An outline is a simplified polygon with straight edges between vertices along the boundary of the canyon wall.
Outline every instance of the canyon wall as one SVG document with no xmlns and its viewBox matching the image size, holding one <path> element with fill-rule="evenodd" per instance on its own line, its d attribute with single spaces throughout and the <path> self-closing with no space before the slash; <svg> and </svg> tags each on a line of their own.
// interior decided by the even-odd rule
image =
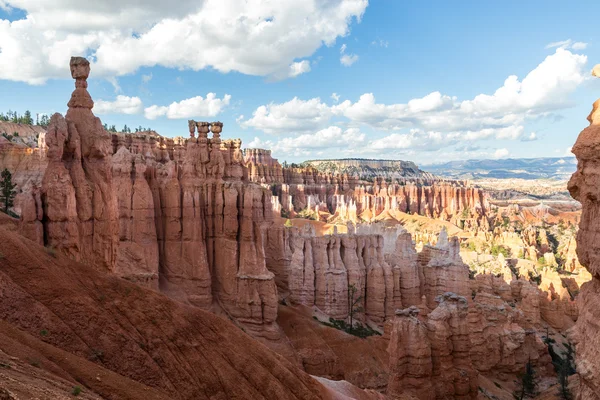
<svg viewBox="0 0 600 400">
<path fill-rule="evenodd" d="M 43 226 L 40 241 L 53 251 L 64 254 L 75 260 L 160 291 L 182 302 L 206 309 L 216 307 L 257 335 L 277 339 L 280 333 L 276 325 L 277 291 L 273 275 L 266 266 L 263 242 L 265 231 L 272 221 L 271 193 L 259 186 L 244 181 L 245 173 L 240 140 L 221 140 L 222 123 L 190 122 L 190 139 L 168 139 L 152 134 L 109 134 L 92 112 L 93 102 L 87 90 L 89 63 L 84 58 L 72 58 L 71 71 L 76 83 L 66 116 L 53 115 L 46 133 L 40 135 L 41 147 L 31 160 L 45 159 L 40 195 L 33 191 L 24 192 L 32 201 L 24 201 L 23 224 L 30 231 Z M 210 129 L 213 137 L 206 137 Z M 37 177 L 28 175 L 32 182 Z"/>
<path fill-rule="evenodd" d="M 272 158 L 270 150 L 258 149 L 246 149 L 244 159 L 249 172 L 249 180 L 269 186 L 279 203 L 275 210 L 289 217 L 301 212 L 310 214 L 314 219 L 322 219 L 332 222 L 343 222 L 374 221 L 391 218 L 398 218 L 397 213 L 415 214 L 452 221 L 457 224 L 462 220 L 469 220 L 471 225 L 485 229 L 490 228 L 486 217 L 489 210 L 487 195 L 480 189 L 472 187 L 461 181 L 446 181 L 435 177 L 420 170 L 414 163 L 402 161 L 365 160 L 313 161 L 301 166 L 282 167 L 276 159 Z M 369 170 L 369 182 L 356 171 L 356 163 Z M 392 168 L 399 171 L 396 175 L 388 176 L 386 168 Z"/>
<path fill-rule="evenodd" d="M 580 380 L 580 389 L 577 399 L 600 399 L 600 243 L 600 131 L 600 117 L 598 112 L 600 104 L 599 100 L 594 103 L 593 109 L 588 118 L 590 125 L 581 132 L 572 150 L 578 161 L 577 171 L 573 175 L 569 183 L 569 190 L 573 198 L 581 202 L 582 206 L 582 212 L 577 239 L 577 255 L 581 264 L 588 269 L 592 276 L 591 281 L 583 284 L 578 296 L 579 316 L 574 329 L 573 334 L 577 356 L 576 360 L 577 370 Z M 597 65 L 593 71 L 598 71 Z"/>
</svg>

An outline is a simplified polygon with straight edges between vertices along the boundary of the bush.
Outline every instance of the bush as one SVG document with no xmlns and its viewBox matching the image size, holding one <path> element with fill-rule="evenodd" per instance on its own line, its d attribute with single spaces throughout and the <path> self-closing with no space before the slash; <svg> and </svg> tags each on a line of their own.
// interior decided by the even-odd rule
<svg viewBox="0 0 600 400">
<path fill-rule="evenodd" d="M 543 266 L 546 264 L 546 261 L 544 257 L 541 257 L 537 259 L 538 263 L 539 264 Z"/>
<path fill-rule="evenodd" d="M 329 317 L 329 323 L 325 322 L 320 322 L 323 324 L 330 327 L 340 330 L 344 331 L 349 334 L 362 338 L 364 338 L 375 335 L 381 335 L 380 333 L 374 330 L 368 326 L 364 326 L 360 323 L 356 323 L 354 327 L 353 327 L 348 324 L 343 320 L 337 320 Z"/>
<path fill-rule="evenodd" d="M 490 253 L 494 256 L 499 256 L 497 255 L 502 254 L 505 258 L 509 258 L 511 256 L 511 252 L 510 249 L 504 246 L 500 245 L 492 245 L 490 249 Z"/>
<path fill-rule="evenodd" d="M 289 228 L 293 226 L 293 225 L 290 219 L 287 219 L 284 224 L 285 227 Z"/>
<path fill-rule="evenodd" d="M 73 388 L 73 389 L 71 393 L 74 396 L 78 396 L 82 391 L 81 387 L 77 386 L 76 386 L 74 387 Z"/>
</svg>

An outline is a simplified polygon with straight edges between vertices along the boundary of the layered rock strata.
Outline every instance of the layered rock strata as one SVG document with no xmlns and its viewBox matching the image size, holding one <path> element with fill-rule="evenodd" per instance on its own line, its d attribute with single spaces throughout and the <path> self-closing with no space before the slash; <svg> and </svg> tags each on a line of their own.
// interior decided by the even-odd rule
<svg viewBox="0 0 600 400">
<path fill-rule="evenodd" d="M 43 207 L 37 208 L 36 198 L 22 222 L 43 221 L 43 241 L 47 246 L 76 260 L 163 292 L 180 301 L 207 309 L 215 305 L 250 330 L 274 339 L 280 334 L 275 324 L 277 292 L 272 273 L 267 270 L 263 243 L 266 227 L 272 223 L 271 193 L 259 186 L 247 183 L 240 140 L 221 140 L 222 124 L 190 121 L 190 139 L 166 139 L 153 134 L 141 135 L 108 134 L 92 112 L 93 102 L 87 90 L 89 63 L 83 58 L 72 58 L 71 69 L 76 84 L 65 119 L 59 113 L 52 116 L 48 131 L 42 138 L 48 165 L 42 180 L 41 201 Z"/>
<path fill-rule="evenodd" d="M 415 306 L 395 313 L 396 317 L 392 323 L 389 348 L 390 358 L 390 377 L 387 392 L 391 398 L 398 398 L 402 395 L 409 394 L 421 399 L 445 398 L 464 399 L 477 399 L 478 374 L 471 363 L 469 331 L 467 320 L 469 313 L 467 299 L 452 293 L 446 293 L 436 299 L 440 304 L 422 322 L 417 318 L 418 310 Z"/>
<path fill-rule="evenodd" d="M 579 317 L 575 325 L 573 332 L 577 356 L 576 360 L 577 372 L 580 378 L 580 390 L 577 398 L 583 400 L 600 398 L 600 330 L 600 203 L 599 199 L 600 195 L 600 117 L 597 111 L 600 105 L 600 101 L 596 101 L 592 111 L 588 117 L 590 125 L 581 132 L 572 150 L 578 161 L 577 171 L 573 174 L 568 186 L 571 195 L 582 204 L 582 212 L 577 239 L 577 255 L 581 264 L 588 269 L 592 276 L 592 280 L 582 285 L 577 299 L 579 308 Z M 598 65 L 593 71 L 598 71 Z"/>
</svg>

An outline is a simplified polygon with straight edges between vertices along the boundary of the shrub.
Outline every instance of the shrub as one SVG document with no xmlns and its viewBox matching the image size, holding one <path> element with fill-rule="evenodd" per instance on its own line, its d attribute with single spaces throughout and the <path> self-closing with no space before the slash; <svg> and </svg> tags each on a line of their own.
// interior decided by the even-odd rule
<svg viewBox="0 0 600 400">
<path fill-rule="evenodd" d="M 290 219 L 287 219 L 284 224 L 285 227 L 289 228 L 293 226 L 293 225 Z"/>
<path fill-rule="evenodd" d="M 368 326 L 364 326 L 360 323 L 356 323 L 353 327 L 348 324 L 343 320 L 337 320 L 329 317 L 329 322 L 320 322 L 323 324 L 330 327 L 340 330 L 344 331 L 349 334 L 362 338 L 364 338 L 375 335 L 381 335 L 380 333 L 374 330 Z"/>
<path fill-rule="evenodd" d="M 510 249 L 504 246 L 500 245 L 492 245 L 490 249 L 490 253 L 494 256 L 499 256 L 497 255 L 502 254 L 505 258 L 509 258 L 511 255 Z"/>
<path fill-rule="evenodd" d="M 73 387 L 71 394 L 74 396 L 78 396 L 82 391 L 81 387 L 77 386 Z"/>
</svg>

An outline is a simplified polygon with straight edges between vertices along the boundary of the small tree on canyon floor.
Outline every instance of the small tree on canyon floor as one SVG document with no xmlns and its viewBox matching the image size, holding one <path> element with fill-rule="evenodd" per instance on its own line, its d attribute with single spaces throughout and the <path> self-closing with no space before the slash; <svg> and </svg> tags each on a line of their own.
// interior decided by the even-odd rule
<svg viewBox="0 0 600 400">
<path fill-rule="evenodd" d="M 5 168 L 1 173 L 0 188 L 0 205 L 4 213 L 9 213 L 9 209 L 14 205 L 13 201 L 16 194 L 15 187 L 17 185 L 12 183 L 12 175 L 9 170 Z"/>
<path fill-rule="evenodd" d="M 363 296 L 358 292 L 358 288 L 353 284 L 348 285 L 348 301 L 349 309 L 350 325 L 350 329 L 353 329 L 353 324 L 354 314 L 358 313 L 362 311 L 362 307 L 360 303 L 362 302 Z"/>
<path fill-rule="evenodd" d="M 520 380 L 517 384 L 517 386 L 513 395 L 516 400 L 522 400 L 528 397 L 532 397 L 536 395 L 537 385 L 537 380 L 535 371 L 532 365 L 530 359 L 526 365 L 525 372 L 520 376 Z"/>
</svg>

